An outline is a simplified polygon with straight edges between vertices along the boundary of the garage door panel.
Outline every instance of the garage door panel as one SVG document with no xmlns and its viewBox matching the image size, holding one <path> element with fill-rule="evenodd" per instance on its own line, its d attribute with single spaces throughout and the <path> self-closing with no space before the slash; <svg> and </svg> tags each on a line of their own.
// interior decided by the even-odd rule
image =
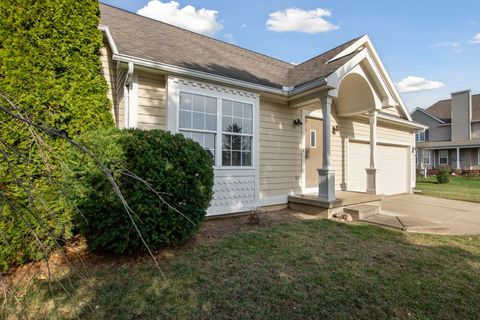
<svg viewBox="0 0 480 320">
<path fill-rule="evenodd" d="M 379 182 L 380 192 L 387 195 L 403 193 L 407 192 L 407 151 L 405 147 L 383 146 L 379 146 L 377 153 L 377 166 L 379 170 Z"/>
<path fill-rule="evenodd" d="M 347 188 L 349 191 L 362 192 L 366 192 L 366 170 L 369 166 L 369 144 L 363 143 L 349 143 L 348 156 L 349 159 L 348 164 L 348 179 Z"/>
<path fill-rule="evenodd" d="M 377 148 L 377 161 L 376 165 L 378 170 L 378 189 L 379 193 L 389 195 L 403 193 L 407 192 L 407 179 L 408 175 L 407 164 L 407 148 L 402 147 L 378 145 Z M 367 186 L 367 179 L 366 168 L 369 168 L 370 151 L 370 147 L 368 143 L 350 142 L 348 152 L 348 176 L 347 191 L 366 192 Z"/>
</svg>

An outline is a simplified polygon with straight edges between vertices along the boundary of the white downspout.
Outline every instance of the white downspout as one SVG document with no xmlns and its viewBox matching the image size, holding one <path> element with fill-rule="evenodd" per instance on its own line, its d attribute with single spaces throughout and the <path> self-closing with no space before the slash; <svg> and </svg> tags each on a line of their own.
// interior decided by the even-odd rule
<svg viewBox="0 0 480 320">
<path fill-rule="evenodd" d="M 125 128 L 131 128 L 131 121 L 130 112 L 131 106 L 130 97 L 131 97 L 130 93 L 132 80 L 134 69 L 134 65 L 131 61 L 128 64 L 128 71 L 125 80 L 124 85 L 126 90 L 125 91 L 125 102 L 124 119 L 125 125 L 124 123 Z"/>
</svg>

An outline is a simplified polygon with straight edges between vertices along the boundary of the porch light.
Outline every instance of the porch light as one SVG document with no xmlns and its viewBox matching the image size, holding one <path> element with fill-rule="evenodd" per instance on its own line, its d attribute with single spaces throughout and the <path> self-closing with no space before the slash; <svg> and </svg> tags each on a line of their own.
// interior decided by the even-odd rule
<svg viewBox="0 0 480 320">
<path fill-rule="evenodd" d="M 303 125 L 302 121 L 298 118 L 294 120 L 293 121 L 293 125 L 294 125 L 298 126 Z"/>
<path fill-rule="evenodd" d="M 339 132 L 340 130 L 339 126 L 337 125 L 335 126 L 333 126 L 332 129 L 332 134 L 334 134 L 335 136 L 336 132 Z"/>
</svg>

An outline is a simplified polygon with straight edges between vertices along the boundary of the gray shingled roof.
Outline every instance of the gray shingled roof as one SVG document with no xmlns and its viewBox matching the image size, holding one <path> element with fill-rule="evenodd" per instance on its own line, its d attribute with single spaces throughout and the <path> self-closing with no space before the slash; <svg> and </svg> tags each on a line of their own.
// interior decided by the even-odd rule
<svg viewBox="0 0 480 320">
<path fill-rule="evenodd" d="M 438 118 L 448 123 L 451 122 L 451 99 L 444 99 L 446 100 L 441 100 L 437 102 L 428 108 L 426 109 L 429 113 Z M 472 121 L 480 121 L 480 94 L 475 94 L 477 95 L 472 95 Z"/>
<path fill-rule="evenodd" d="M 100 24 L 108 27 L 120 54 L 128 55 L 139 58 L 185 68 L 196 70 L 262 85 L 278 88 L 285 86 L 297 86 L 326 77 L 336 70 L 355 55 L 355 53 L 328 63 L 334 57 L 359 38 L 354 39 L 296 66 L 286 62 L 233 45 L 180 28 L 104 4 L 100 4 L 101 16 Z"/>
</svg>

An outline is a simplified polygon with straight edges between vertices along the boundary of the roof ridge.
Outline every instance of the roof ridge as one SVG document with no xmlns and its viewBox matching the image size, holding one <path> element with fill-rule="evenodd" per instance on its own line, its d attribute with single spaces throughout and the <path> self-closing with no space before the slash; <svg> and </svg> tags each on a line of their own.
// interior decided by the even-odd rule
<svg viewBox="0 0 480 320">
<path fill-rule="evenodd" d="M 262 56 L 266 58 L 271 59 L 286 65 L 288 67 L 295 67 L 290 63 L 285 61 L 256 51 L 233 44 L 227 42 L 222 40 L 205 35 L 183 28 L 174 25 L 169 23 L 148 17 L 130 11 L 125 9 L 114 6 L 113 5 L 100 2 L 100 4 L 112 8 L 123 11 L 130 14 L 153 21 L 157 23 L 161 23 L 177 29 L 191 33 L 205 38 L 209 40 L 218 42 L 221 44 L 238 49 L 246 51 Z"/>
</svg>

